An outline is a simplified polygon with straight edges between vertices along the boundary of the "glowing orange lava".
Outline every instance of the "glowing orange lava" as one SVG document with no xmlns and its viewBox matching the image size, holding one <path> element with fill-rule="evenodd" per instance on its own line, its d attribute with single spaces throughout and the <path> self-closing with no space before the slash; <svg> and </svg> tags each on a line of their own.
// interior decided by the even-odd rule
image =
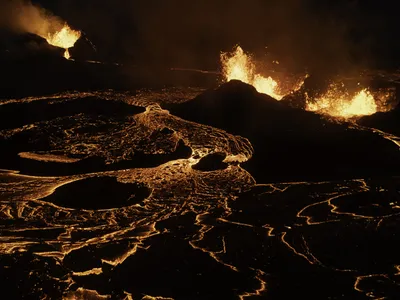
<svg viewBox="0 0 400 300">
<path fill-rule="evenodd" d="M 274 98 L 278 100 L 282 99 L 284 95 L 281 94 L 279 90 L 278 83 L 271 77 L 265 77 L 255 72 L 255 66 L 250 56 L 246 54 L 240 46 L 237 46 L 235 51 L 231 54 L 227 53 L 221 53 L 221 61 L 223 68 L 223 74 L 226 81 L 235 80 L 239 80 L 243 82 L 254 86 L 258 92 L 267 94 Z"/>
<path fill-rule="evenodd" d="M 57 31 L 53 34 L 49 33 L 48 34 L 45 38 L 49 44 L 57 47 L 65 49 L 64 57 L 67 59 L 71 59 L 70 58 L 69 48 L 72 48 L 75 44 L 77 40 L 81 37 L 81 33 L 82 32 L 71 29 L 68 25 L 65 24 L 61 30 Z"/>
<path fill-rule="evenodd" d="M 376 113 L 378 110 L 378 106 L 372 94 L 366 88 L 360 91 L 352 97 L 347 93 L 343 92 L 339 92 L 336 85 L 331 85 L 330 88 L 326 94 L 320 98 L 312 100 L 308 100 L 306 106 L 306 110 L 318 112 L 336 117 L 350 118 L 353 117 L 369 115 Z"/>
<path fill-rule="evenodd" d="M 390 110 L 389 100 L 391 97 L 391 92 L 376 93 L 372 94 L 366 87 L 355 94 L 350 95 L 346 90 L 343 83 L 332 83 L 328 90 L 323 96 L 311 99 L 306 95 L 306 110 L 341 118 L 349 118 L 374 114 L 378 111 L 386 111 Z M 220 59 L 221 59 L 223 75 L 226 81 L 235 80 L 239 80 L 243 82 L 254 86 L 258 92 L 266 94 L 280 101 L 286 94 L 300 89 L 308 75 L 304 76 L 302 80 L 295 82 L 290 79 L 284 81 L 281 75 L 279 83 L 271 77 L 264 77 L 256 72 L 256 67 L 251 56 L 245 53 L 241 47 L 238 45 L 232 53 L 222 53 Z"/>
</svg>

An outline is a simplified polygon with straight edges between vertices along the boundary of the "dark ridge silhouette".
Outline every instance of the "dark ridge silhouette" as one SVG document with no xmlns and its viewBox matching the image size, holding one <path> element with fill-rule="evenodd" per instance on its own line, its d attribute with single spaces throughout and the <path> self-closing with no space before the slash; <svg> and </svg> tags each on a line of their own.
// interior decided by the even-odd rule
<svg viewBox="0 0 400 300">
<path fill-rule="evenodd" d="M 80 97 L 76 99 L 64 101 L 57 101 L 57 99 L 38 100 L 27 103 L 12 103 L 1 106 L 0 113 L 0 129 L 7 129 L 14 128 L 40 121 L 42 122 L 54 119 L 60 117 L 70 116 L 81 113 L 84 113 L 91 116 L 103 115 L 104 116 L 128 116 L 144 112 L 145 108 L 127 104 L 123 102 L 103 99 L 92 96 Z M 48 103 L 53 100 L 53 103 Z"/>
<path fill-rule="evenodd" d="M 306 99 L 307 101 L 306 94 L 312 99 L 321 95 L 326 92 L 329 86 L 330 82 L 331 75 L 314 74 L 310 76 L 305 79 L 303 84 L 299 90 L 290 93 L 282 98 L 281 102 L 286 104 L 291 107 L 295 108 L 304 109 L 306 108 Z"/>
<path fill-rule="evenodd" d="M 92 210 L 116 208 L 130 206 L 139 203 L 149 196 L 151 192 L 149 188 L 141 184 L 135 183 L 121 183 L 112 177 L 95 177 L 91 178 L 80 180 L 58 187 L 53 194 L 42 199 L 41 200 L 53 203 L 60 206 L 65 207 L 79 209 L 88 209 Z"/>
<path fill-rule="evenodd" d="M 148 64 L 128 62 L 120 63 L 117 59 L 113 61 L 105 61 L 99 58 L 84 38 L 79 39 L 74 47 L 70 49 L 72 60 L 67 60 L 63 57 L 64 49 L 51 46 L 43 39 L 31 34 L 20 35 L 10 34 L 6 40 L 18 40 L 9 43 L 7 51 L 0 48 L 0 61 L 3 75 L 0 87 L 0 99 L 15 98 L 56 93 L 69 90 L 88 91 L 110 89 L 125 91 L 134 91 L 144 88 L 160 88 L 182 86 L 215 86 L 217 74 L 209 73 L 202 73 L 190 71 L 178 71 L 173 69 L 174 65 L 162 66 L 155 64 Z"/>
<path fill-rule="evenodd" d="M 358 121 L 359 124 L 365 126 L 375 128 L 395 135 L 400 136 L 400 106 L 395 107 L 397 108 L 387 112 L 379 112 L 374 114 L 374 115 L 362 117 Z"/>
<path fill-rule="evenodd" d="M 220 170 L 225 169 L 228 165 L 229 164 L 223 162 L 223 161 L 226 157 L 227 156 L 223 153 L 212 153 L 202 158 L 197 164 L 193 166 L 193 169 L 203 171 L 209 171 Z"/>
<path fill-rule="evenodd" d="M 190 101 L 180 104 L 164 105 L 171 113 L 181 117 L 223 129 L 235 134 L 249 135 L 254 135 L 260 131 L 267 132 L 281 131 L 293 128 L 293 122 L 283 122 L 292 117 L 306 117 L 308 120 L 308 125 L 314 125 L 324 123 L 328 124 L 330 122 L 324 122 L 318 115 L 297 109 L 292 109 L 286 105 L 265 94 L 258 93 L 254 87 L 237 80 L 233 80 L 225 84 L 214 90 L 209 90 Z M 261 129 L 260 126 L 267 123 L 275 123 L 280 126 L 276 128 L 267 127 Z M 308 126 L 304 123 L 301 127 Z"/>
<path fill-rule="evenodd" d="M 293 108 L 266 95 L 258 93 L 253 87 L 238 81 L 231 81 L 214 90 L 210 90 L 183 104 L 165 106 L 171 113 L 189 120 L 213 126 L 248 138 L 253 145 L 255 150 L 254 157 L 242 165 L 254 175 L 257 181 L 320 180 L 361 177 L 382 174 L 397 174 L 400 166 L 400 154 L 397 147 L 389 141 L 373 133 L 350 129 L 347 124 L 338 124 L 327 120 L 317 114 Z"/>
</svg>

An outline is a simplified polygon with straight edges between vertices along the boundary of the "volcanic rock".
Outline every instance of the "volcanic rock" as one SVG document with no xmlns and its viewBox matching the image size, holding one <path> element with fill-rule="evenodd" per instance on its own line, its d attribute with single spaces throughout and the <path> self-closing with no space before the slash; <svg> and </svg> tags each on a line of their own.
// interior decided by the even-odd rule
<svg viewBox="0 0 400 300">
<path fill-rule="evenodd" d="M 170 105 L 166 108 L 173 114 L 189 120 L 220 128 L 232 133 L 248 138 L 254 147 L 255 151 L 254 156 L 243 166 L 259 181 L 322 180 L 341 178 L 356 178 L 381 174 L 395 174 L 400 166 L 400 154 L 396 145 L 378 135 L 368 132 L 350 128 L 346 123 L 340 124 L 327 120 L 315 113 L 293 108 L 266 95 L 258 93 L 253 87 L 238 81 L 231 81 L 214 90 L 207 91 L 191 101 L 178 105 Z"/>
<path fill-rule="evenodd" d="M 61 101 L 55 97 L 53 99 L 47 98 L 46 99 L 23 103 L 11 103 L 7 105 L 3 105 L 0 111 L 0 129 L 4 129 L 15 128 L 24 125 L 30 124 L 35 122 L 51 120 L 60 117 L 69 116 L 82 113 L 94 116 L 102 115 L 107 116 L 127 116 L 145 112 L 144 108 L 138 106 L 130 105 L 121 101 L 108 100 L 91 96 L 74 99 L 66 101 Z"/>
<path fill-rule="evenodd" d="M 222 161 L 226 158 L 226 155 L 222 153 L 214 153 L 206 156 L 201 159 L 197 164 L 193 166 L 193 170 L 194 169 L 202 171 L 211 171 L 224 169 L 229 165 L 226 163 Z"/>
<path fill-rule="evenodd" d="M 139 203 L 150 195 L 151 191 L 149 188 L 141 184 L 131 183 L 121 183 L 116 180 L 116 178 L 108 177 L 95 177 L 97 178 L 92 178 L 80 180 L 58 187 L 54 193 L 42 199 L 43 201 L 47 201 L 64 207 L 80 209 L 108 209 L 128 206 Z"/>
<path fill-rule="evenodd" d="M 369 116 L 365 116 L 359 119 L 358 122 L 361 125 L 370 127 L 382 130 L 388 133 L 394 134 L 395 135 L 400 136 L 400 108 L 398 105 L 396 108 L 390 111 L 386 112 L 379 112 Z"/>
</svg>

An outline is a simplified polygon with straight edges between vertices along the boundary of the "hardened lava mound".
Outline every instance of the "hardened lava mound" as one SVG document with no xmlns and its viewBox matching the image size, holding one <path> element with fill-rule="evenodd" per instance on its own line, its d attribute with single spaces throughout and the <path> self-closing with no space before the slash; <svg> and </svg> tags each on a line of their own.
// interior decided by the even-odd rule
<svg viewBox="0 0 400 300">
<path fill-rule="evenodd" d="M 194 99 L 183 104 L 167 106 L 171 113 L 185 119 L 220 128 L 232 133 L 248 138 L 255 150 L 252 159 L 242 165 L 260 182 L 315 180 L 328 180 L 346 178 L 356 178 L 372 176 L 378 176 L 382 173 L 396 175 L 399 167 L 399 159 L 398 146 L 389 140 L 385 139 L 368 129 L 354 124 L 335 122 L 325 118 L 318 114 L 290 107 L 284 101 L 280 102 L 267 95 L 256 92 L 255 88 L 239 81 L 231 81 L 215 90 L 205 92 Z M 366 116 L 360 124 L 364 124 L 368 120 Z"/>
</svg>

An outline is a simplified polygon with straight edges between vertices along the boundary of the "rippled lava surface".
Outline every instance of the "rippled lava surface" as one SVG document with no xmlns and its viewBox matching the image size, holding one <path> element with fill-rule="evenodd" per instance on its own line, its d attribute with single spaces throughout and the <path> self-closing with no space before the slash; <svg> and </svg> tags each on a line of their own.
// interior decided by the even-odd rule
<svg viewBox="0 0 400 300">
<path fill-rule="evenodd" d="M 251 174 L 241 167 L 241 163 L 250 159 L 255 151 L 248 139 L 218 129 L 178 118 L 159 106 L 160 101 L 181 102 L 201 91 L 172 90 L 131 94 L 108 92 L 86 93 L 68 93 L 44 97 L 2 101 L 0 114 L 15 114 L 10 122 L 1 121 L 0 142 L 1 150 L 0 195 L 0 270 L 2 290 L 11 299 L 185 299 L 343 299 L 393 298 L 400 293 L 399 224 L 400 206 L 391 186 L 395 184 L 387 180 L 373 184 L 363 179 L 327 182 L 256 183 Z"/>
</svg>

